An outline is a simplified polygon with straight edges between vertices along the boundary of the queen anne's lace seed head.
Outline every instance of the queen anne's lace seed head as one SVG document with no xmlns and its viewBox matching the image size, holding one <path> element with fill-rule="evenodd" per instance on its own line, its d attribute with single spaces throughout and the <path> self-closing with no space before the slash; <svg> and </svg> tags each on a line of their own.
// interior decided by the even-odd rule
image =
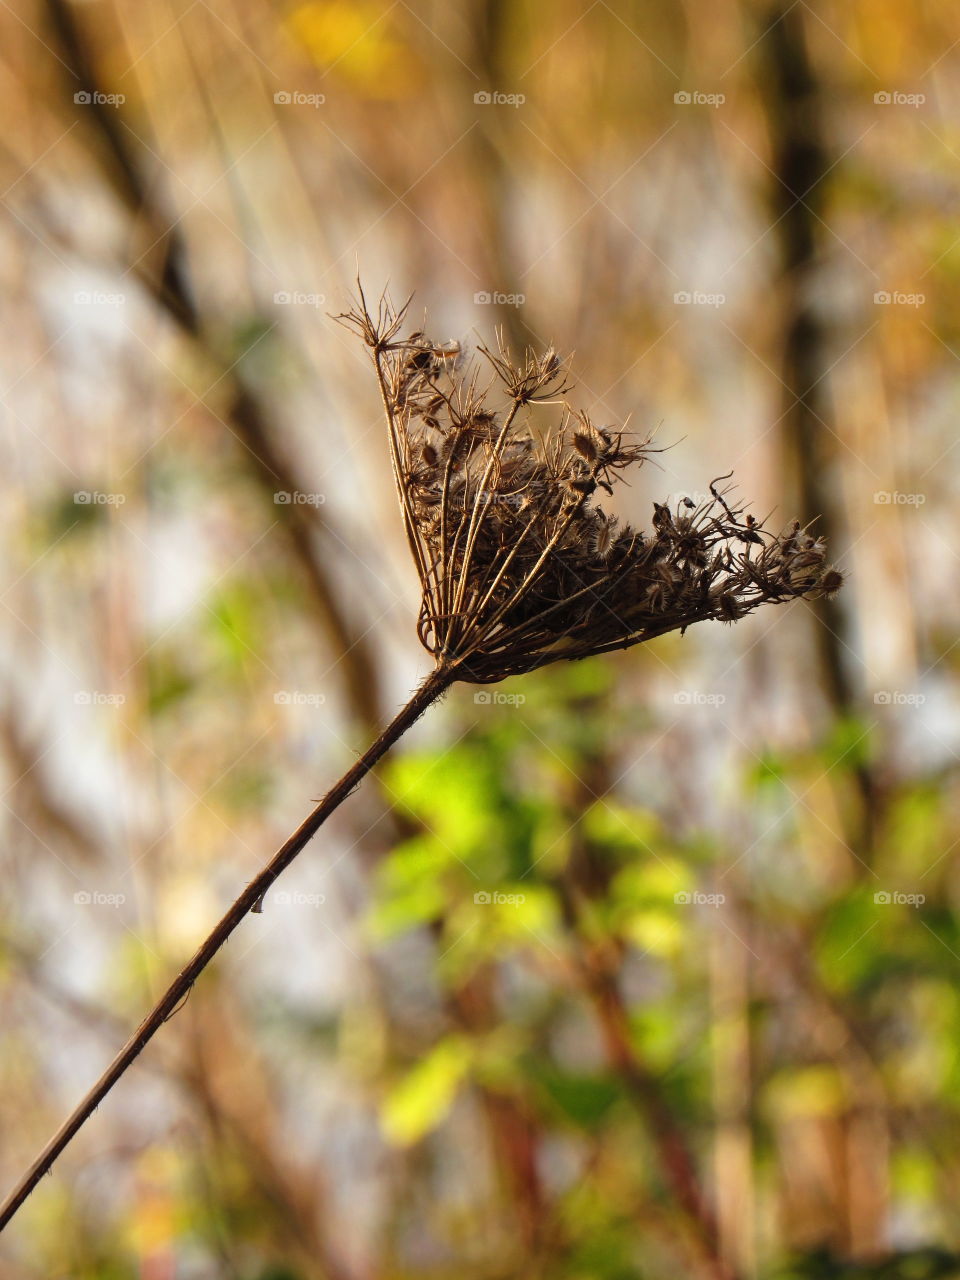
<svg viewBox="0 0 960 1280">
<path fill-rule="evenodd" d="M 648 440 L 631 441 L 626 432 L 598 426 L 567 404 L 564 366 L 553 349 L 515 364 L 504 347 L 479 349 L 492 374 L 482 385 L 478 365 L 465 365 L 459 343 L 434 343 L 420 331 L 400 337 L 407 307 L 394 312 L 384 297 L 372 316 L 361 291 L 357 308 L 338 318 L 364 339 L 373 357 L 387 419 L 394 470 L 407 534 L 424 589 L 417 634 L 436 660 L 470 682 L 493 682 L 562 658 L 579 658 L 624 647 L 709 618 L 732 623 L 762 604 L 835 593 L 843 576 L 825 563 L 825 543 L 795 522 L 782 536 L 772 533 L 713 483 L 708 501 L 654 504 L 651 533 L 644 535 L 603 512 L 594 500 L 598 488 L 610 494 L 625 468 L 642 464 L 652 451 Z M 558 406 L 558 425 L 546 438 L 534 433 L 525 417 L 537 402 Z"/>
</svg>

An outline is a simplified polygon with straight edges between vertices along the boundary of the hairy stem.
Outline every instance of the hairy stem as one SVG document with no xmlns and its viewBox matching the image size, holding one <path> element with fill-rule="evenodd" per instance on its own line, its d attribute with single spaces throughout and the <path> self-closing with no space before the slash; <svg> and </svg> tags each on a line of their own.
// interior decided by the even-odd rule
<svg viewBox="0 0 960 1280">
<path fill-rule="evenodd" d="M 194 983 L 248 913 L 259 906 L 269 888 L 298 855 L 329 816 L 339 807 L 392 745 L 456 679 L 456 668 L 439 666 L 424 681 L 371 746 L 336 783 L 254 879 L 250 881 L 95 1084 L 62 1125 L 0 1207 L 0 1232 L 4 1229 L 44 1175 L 164 1023 L 175 1013 Z"/>
</svg>

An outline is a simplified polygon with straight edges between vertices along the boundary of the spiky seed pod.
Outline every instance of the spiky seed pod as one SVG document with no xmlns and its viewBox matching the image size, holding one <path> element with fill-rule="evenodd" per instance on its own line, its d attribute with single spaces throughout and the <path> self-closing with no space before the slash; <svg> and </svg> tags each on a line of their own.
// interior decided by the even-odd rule
<svg viewBox="0 0 960 1280">
<path fill-rule="evenodd" d="M 600 454 L 595 439 L 587 433 L 582 431 L 574 431 L 572 438 L 573 447 L 582 458 L 589 463 L 595 462 Z"/>
<path fill-rule="evenodd" d="M 843 584 L 844 578 L 842 573 L 834 568 L 830 568 L 823 572 L 819 580 L 818 589 L 820 595 L 828 597 L 837 593 L 841 588 Z"/>
<path fill-rule="evenodd" d="M 591 535 L 590 549 L 595 557 L 602 562 L 607 562 L 610 558 L 617 543 L 617 527 L 619 522 L 616 517 L 606 517 L 602 512 L 598 511 L 596 524 Z"/>
<path fill-rule="evenodd" d="M 515 363 L 505 348 L 479 350 L 493 374 L 489 385 L 481 386 L 478 369 L 462 364 L 459 344 L 435 344 L 421 332 L 401 337 L 406 308 L 394 312 L 383 298 L 373 318 L 361 295 L 359 306 L 339 319 L 362 337 L 371 351 L 387 417 L 393 464 L 407 535 L 424 589 L 417 634 L 441 666 L 467 681 L 492 682 L 561 658 L 578 658 L 629 646 L 709 618 L 732 623 L 762 604 L 835 593 L 843 576 L 825 564 L 825 545 L 797 523 L 781 536 L 768 530 L 713 481 L 707 501 L 681 500 L 675 514 L 667 504 L 654 503 L 652 538 L 618 523 L 591 504 L 598 487 L 610 492 L 626 468 L 642 464 L 652 451 L 648 441 L 625 441 L 626 433 L 598 427 L 567 403 L 563 366 L 554 350 Z M 524 420 L 530 404 L 559 404 L 559 422 L 551 435 L 535 435 Z M 431 439 L 422 436 L 425 412 L 430 416 Z M 498 388 L 503 405 L 491 407 Z"/>
</svg>

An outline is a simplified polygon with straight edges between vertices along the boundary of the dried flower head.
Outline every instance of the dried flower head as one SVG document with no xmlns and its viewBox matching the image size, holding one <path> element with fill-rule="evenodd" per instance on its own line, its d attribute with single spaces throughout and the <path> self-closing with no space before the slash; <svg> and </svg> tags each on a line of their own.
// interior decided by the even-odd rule
<svg viewBox="0 0 960 1280">
<path fill-rule="evenodd" d="M 599 426 L 567 403 L 564 365 L 552 349 L 516 364 L 505 349 L 478 348 L 490 372 L 483 382 L 478 364 L 465 364 L 459 343 L 435 343 L 419 331 L 402 338 L 407 305 L 395 312 L 384 297 L 372 315 L 360 290 L 358 306 L 338 319 L 362 338 L 372 354 L 387 420 L 393 467 L 407 535 L 424 590 L 417 632 L 427 650 L 459 679 L 479 683 L 494 682 L 556 660 L 580 658 L 622 648 L 709 618 L 732 623 L 762 604 L 835 593 L 842 584 L 842 574 L 826 565 L 824 542 L 796 523 L 782 536 L 770 532 L 714 482 L 704 503 L 682 498 L 675 508 L 655 502 L 650 533 L 621 525 L 594 503 L 598 489 L 610 494 L 628 467 L 642 464 L 652 452 L 649 440 L 633 440 L 625 431 Z M 557 405 L 556 426 L 545 438 L 531 429 L 530 405 Z"/>
</svg>

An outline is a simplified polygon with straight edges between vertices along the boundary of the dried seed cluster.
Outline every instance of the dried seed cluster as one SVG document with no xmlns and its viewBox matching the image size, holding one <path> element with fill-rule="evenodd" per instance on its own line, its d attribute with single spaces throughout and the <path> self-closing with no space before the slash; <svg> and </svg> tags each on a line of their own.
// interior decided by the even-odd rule
<svg viewBox="0 0 960 1280">
<path fill-rule="evenodd" d="M 515 364 L 505 350 L 479 349 L 489 371 L 483 383 L 479 364 L 465 365 L 459 343 L 437 344 L 418 331 L 401 338 L 407 306 L 395 312 L 383 298 L 372 316 L 361 291 L 358 306 L 338 319 L 363 338 L 373 357 L 388 424 L 394 471 L 407 534 L 424 589 L 417 633 L 426 649 L 464 680 L 490 683 L 561 658 L 579 658 L 629 646 L 708 618 L 732 623 L 763 603 L 834 593 L 843 577 L 826 564 L 824 542 L 796 524 L 781 536 L 771 533 L 712 483 L 710 499 L 698 505 L 685 498 L 674 509 L 656 502 L 649 534 L 621 524 L 598 505 L 598 494 L 611 492 L 625 469 L 642 463 L 652 452 L 649 441 L 630 442 L 625 432 L 597 426 L 567 403 L 563 364 L 553 350 Z M 544 437 L 532 429 L 530 405 L 558 405 L 554 430 Z"/>
</svg>

